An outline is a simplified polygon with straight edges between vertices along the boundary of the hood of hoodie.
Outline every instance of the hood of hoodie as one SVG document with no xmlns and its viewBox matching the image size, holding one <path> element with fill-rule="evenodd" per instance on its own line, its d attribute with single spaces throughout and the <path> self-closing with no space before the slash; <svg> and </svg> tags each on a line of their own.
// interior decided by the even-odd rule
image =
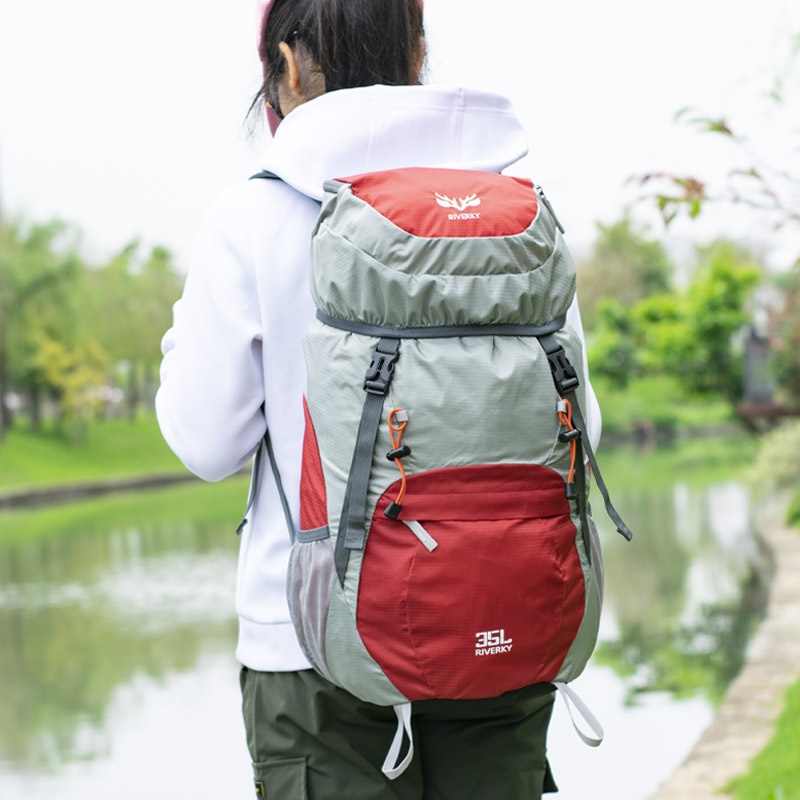
<svg viewBox="0 0 800 800">
<path fill-rule="evenodd" d="M 500 95 L 457 87 L 376 85 L 368 87 L 329 92 L 294 109 L 285 119 L 268 145 L 262 161 L 264 167 L 301 192 L 318 200 L 323 197 L 323 181 L 373 171 L 412 166 L 476 169 L 499 172 L 524 156 L 528 149 L 525 133 L 508 100 Z"/>
</svg>

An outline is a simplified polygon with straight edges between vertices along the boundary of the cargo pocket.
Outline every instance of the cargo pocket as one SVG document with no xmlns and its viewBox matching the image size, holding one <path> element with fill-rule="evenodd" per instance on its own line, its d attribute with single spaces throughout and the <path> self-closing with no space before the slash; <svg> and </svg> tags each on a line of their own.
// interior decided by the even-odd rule
<svg viewBox="0 0 800 800">
<path fill-rule="evenodd" d="M 268 800 L 308 800 L 307 781 L 307 767 L 305 758 L 292 758 L 253 763 L 256 797 Z"/>
<path fill-rule="evenodd" d="M 448 468 L 411 475 L 398 519 L 387 519 L 384 510 L 397 493 L 396 485 L 389 488 L 377 505 L 366 546 L 359 589 L 357 623 L 365 646 L 398 690 L 411 700 L 435 698 L 472 699 L 494 696 L 535 683 L 554 680 L 581 626 L 585 608 L 585 582 L 563 477 L 543 466 L 503 464 Z"/>
</svg>

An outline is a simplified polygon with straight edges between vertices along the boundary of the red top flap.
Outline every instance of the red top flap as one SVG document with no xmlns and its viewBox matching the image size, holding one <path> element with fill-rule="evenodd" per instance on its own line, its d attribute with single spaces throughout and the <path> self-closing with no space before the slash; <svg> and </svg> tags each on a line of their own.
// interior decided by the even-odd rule
<svg viewBox="0 0 800 800">
<path fill-rule="evenodd" d="M 353 194 L 368 204 L 401 229 L 415 236 L 428 238 L 451 237 L 488 237 L 517 235 L 528 229 L 538 214 L 538 198 L 531 180 L 484 171 L 431 168 L 406 168 L 364 174 L 338 180 L 351 185 Z"/>
</svg>

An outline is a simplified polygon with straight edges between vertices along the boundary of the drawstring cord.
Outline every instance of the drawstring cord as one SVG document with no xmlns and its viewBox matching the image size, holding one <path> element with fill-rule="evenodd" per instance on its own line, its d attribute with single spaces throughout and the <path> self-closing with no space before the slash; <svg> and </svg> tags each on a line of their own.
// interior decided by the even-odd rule
<svg viewBox="0 0 800 800">
<path fill-rule="evenodd" d="M 411 451 L 407 445 L 402 445 L 402 438 L 409 419 L 407 412 L 401 408 L 393 408 L 388 415 L 388 423 L 390 439 L 393 449 L 387 453 L 387 459 L 396 463 L 401 476 L 401 485 L 395 500 L 390 503 L 383 514 L 390 518 L 395 520 L 402 509 L 402 503 L 406 493 L 407 479 L 402 460 L 405 456 L 410 455 Z"/>
<path fill-rule="evenodd" d="M 577 457 L 577 451 L 578 441 L 581 435 L 581 431 L 575 428 L 572 419 L 572 407 L 570 401 L 566 399 L 561 399 L 558 403 L 558 408 L 557 412 L 559 421 L 564 429 L 559 435 L 559 441 L 570 444 L 570 463 L 566 486 L 566 493 L 568 498 L 573 500 L 577 495 L 577 490 L 575 480 L 575 469 Z"/>
</svg>

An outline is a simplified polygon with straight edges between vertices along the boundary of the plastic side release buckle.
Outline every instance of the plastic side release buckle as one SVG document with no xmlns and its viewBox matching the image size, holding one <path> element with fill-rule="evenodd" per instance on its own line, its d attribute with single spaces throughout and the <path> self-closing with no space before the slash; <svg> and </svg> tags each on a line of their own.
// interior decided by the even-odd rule
<svg viewBox="0 0 800 800">
<path fill-rule="evenodd" d="M 372 361 L 366 373 L 363 387 L 366 392 L 373 394 L 385 395 L 392 378 L 395 363 L 399 357 L 399 341 L 382 339 L 375 348 L 372 354 Z"/>
<path fill-rule="evenodd" d="M 580 383 L 575 370 L 567 357 L 563 347 L 558 346 L 558 348 L 547 352 L 547 356 L 553 377 L 555 383 L 559 394 L 563 395 L 577 388 Z"/>
</svg>

